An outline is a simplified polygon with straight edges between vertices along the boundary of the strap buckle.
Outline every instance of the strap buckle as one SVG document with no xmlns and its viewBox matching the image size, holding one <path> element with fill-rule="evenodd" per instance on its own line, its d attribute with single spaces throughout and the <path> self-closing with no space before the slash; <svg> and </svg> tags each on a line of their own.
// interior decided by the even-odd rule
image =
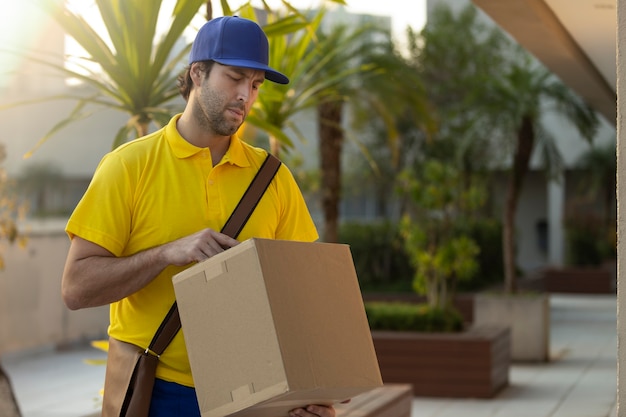
<svg viewBox="0 0 626 417">
<path fill-rule="evenodd" d="M 157 357 L 155 358 L 160 359 L 160 355 L 156 353 L 151 350 L 149 349 L 151 348 L 146 348 L 144 355 L 147 355 Z"/>
</svg>

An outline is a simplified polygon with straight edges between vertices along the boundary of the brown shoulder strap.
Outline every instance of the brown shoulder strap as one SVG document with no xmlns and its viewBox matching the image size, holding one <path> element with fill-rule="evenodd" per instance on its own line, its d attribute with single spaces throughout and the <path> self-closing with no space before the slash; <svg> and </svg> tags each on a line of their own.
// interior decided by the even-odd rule
<svg viewBox="0 0 626 417">
<path fill-rule="evenodd" d="M 166 348 L 171 342 L 181 328 L 181 325 L 179 313 L 176 302 L 174 302 L 155 334 L 149 346 L 148 350 L 159 356 L 163 353 Z"/>
<path fill-rule="evenodd" d="M 234 238 L 238 236 L 248 219 L 251 215 L 281 165 L 281 161 L 269 153 L 267 157 L 231 215 L 222 229 L 221 232 Z"/>
<path fill-rule="evenodd" d="M 253 212 L 281 165 L 281 161 L 274 156 L 268 153 L 267 157 L 231 215 L 222 229 L 221 232 L 231 237 L 236 238 Z M 181 324 L 176 301 L 174 302 L 154 336 L 150 344 L 148 349 L 157 355 L 161 355 L 180 329 Z"/>
</svg>

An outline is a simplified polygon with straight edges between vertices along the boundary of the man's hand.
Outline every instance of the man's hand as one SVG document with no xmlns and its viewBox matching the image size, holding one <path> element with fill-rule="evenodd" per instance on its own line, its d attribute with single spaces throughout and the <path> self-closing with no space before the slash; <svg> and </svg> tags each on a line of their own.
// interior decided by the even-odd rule
<svg viewBox="0 0 626 417">
<path fill-rule="evenodd" d="M 194 262 L 200 262 L 209 258 L 225 250 L 238 244 L 238 241 L 222 233 L 207 228 L 193 234 L 166 244 L 161 247 L 163 256 L 168 264 L 182 266 Z"/>
<path fill-rule="evenodd" d="M 291 410 L 288 417 L 335 417 L 335 409 L 331 406 L 308 405 L 308 407 Z"/>
</svg>

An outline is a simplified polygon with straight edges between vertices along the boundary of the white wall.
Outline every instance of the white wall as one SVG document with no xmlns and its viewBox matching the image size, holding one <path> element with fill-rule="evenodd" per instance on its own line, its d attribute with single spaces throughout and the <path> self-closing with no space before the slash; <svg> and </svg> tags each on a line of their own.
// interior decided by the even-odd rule
<svg viewBox="0 0 626 417">
<path fill-rule="evenodd" d="M 69 239 L 63 231 L 65 220 L 58 221 L 27 226 L 31 231 L 26 248 L 21 248 L 16 245 L 3 248 L 2 252 L 6 263 L 4 270 L 0 271 L 0 354 L 7 352 L 53 345 L 62 345 L 78 341 L 99 339 L 105 337 L 109 319 L 107 306 L 70 312 L 65 306 L 60 294 L 62 272 L 69 245 Z"/>
<path fill-rule="evenodd" d="M 48 162 L 60 167 L 64 175 L 70 177 L 85 177 L 90 178 L 103 155 L 110 150 L 117 131 L 128 118 L 121 113 L 109 110 L 94 114 L 90 118 L 67 126 L 47 141 L 28 159 L 24 159 L 24 155 L 33 148 L 42 137 L 57 123 L 68 115 L 75 104 L 67 101 L 57 101 L 48 103 L 15 108 L 0 112 L 3 126 L 3 136 L 0 140 L 6 147 L 7 153 L 6 168 L 11 175 L 20 175 L 28 164 Z"/>
</svg>

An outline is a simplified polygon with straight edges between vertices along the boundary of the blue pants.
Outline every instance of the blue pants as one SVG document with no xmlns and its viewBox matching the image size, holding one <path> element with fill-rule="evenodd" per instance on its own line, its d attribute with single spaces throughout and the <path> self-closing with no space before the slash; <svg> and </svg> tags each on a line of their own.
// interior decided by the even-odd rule
<svg viewBox="0 0 626 417">
<path fill-rule="evenodd" d="M 164 381 L 156 378 L 150 406 L 149 417 L 176 417 L 180 416 L 191 417 L 200 417 L 200 412 L 195 391 L 195 389 L 171 382 Z"/>
</svg>

